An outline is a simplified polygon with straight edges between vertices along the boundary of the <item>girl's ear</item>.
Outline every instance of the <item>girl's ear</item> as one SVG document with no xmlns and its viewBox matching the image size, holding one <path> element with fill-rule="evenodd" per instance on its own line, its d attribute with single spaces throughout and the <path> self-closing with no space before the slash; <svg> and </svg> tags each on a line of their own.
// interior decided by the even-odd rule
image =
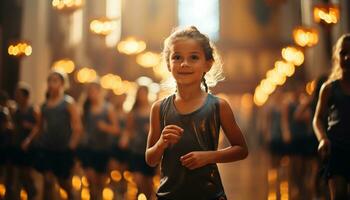
<svg viewBox="0 0 350 200">
<path fill-rule="evenodd" d="M 213 60 L 208 60 L 206 61 L 205 72 L 209 72 L 214 62 Z"/>
</svg>

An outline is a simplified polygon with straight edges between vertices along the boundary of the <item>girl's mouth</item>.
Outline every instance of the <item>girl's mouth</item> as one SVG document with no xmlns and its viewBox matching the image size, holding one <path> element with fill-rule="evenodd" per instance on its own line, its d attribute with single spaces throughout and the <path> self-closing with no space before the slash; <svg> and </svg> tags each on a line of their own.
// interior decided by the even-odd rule
<svg viewBox="0 0 350 200">
<path fill-rule="evenodd" d="M 178 72 L 178 74 L 182 75 L 186 75 L 193 74 L 193 72 Z"/>
</svg>

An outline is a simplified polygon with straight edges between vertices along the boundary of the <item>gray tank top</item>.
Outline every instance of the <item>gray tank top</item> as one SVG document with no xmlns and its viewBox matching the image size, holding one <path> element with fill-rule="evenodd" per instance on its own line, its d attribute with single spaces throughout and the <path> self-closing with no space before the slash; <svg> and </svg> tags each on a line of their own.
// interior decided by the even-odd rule
<svg viewBox="0 0 350 200">
<path fill-rule="evenodd" d="M 215 96 L 208 94 L 207 98 L 202 106 L 194 112 L 187 114 L 180 114 L 176 109 L 174 103 L 175 95 L 165 98 L 162 102 L 160 108 L 161 131 L 166 126 L 171 124 L 179 126 L 184 129 L 184 133 L 178 143 L 171 147 L 167 148 L 164 152 L 161 163 L 161 177 L 160 186 L 157 192 L 157 196 L 165 199 L 178 200 L 196 199 L 197 200 L 208 200 L 217 198 L 224 195 L 224 191 L 218 169 L 216 164 L 210 164 L 194 170 L 191 170 L 181 165 L 180 157 L 192 151 L 217 151 L 220 126 L 219 101 Z"/>
<path fill-rule="evenodd" d="M 70 115 L 68 109 L 68 104 L 73 101 L 72 97 L 65 95 L 61 102 L 57 105 L 53 107 L 48 107 L 46 101 L 41 107 L 43 122 L 43 131 L 39 139 L 39 145 L 43 148 L 51 150 L 64 150 L 68 149 L 68 147 L 72 131 L 71 126 Z"/>
<path fill-rule="evenodd" d="M 108 117 L 108 108 L 109 104 L 108 103 L 104 103 L 102 110 L 100 113 L 92 113 L 90 112 L 85 114 L 87 115 L 85 119 L 84 126 L 86 134 L 84 134 L 84 139 L 86 142 L 84 145 L 91 149 L 101 151 L 107 151 L 111 149 L 113 144 L 113 136 L 110 134 L 103 131 L 99 130 L 98 125 L 98 121 L 102 121 L 108 124 L 111 123 Z"/>
<path fill-rule="evenodd" d="M 136 110 L 134 113 L 134 124 L 138 127 L 135 127 L 134 132 L 134 136 L 131 138 L 129 147 L 130 151 L 136 154 L 140 155 L 144 155 L 145 153 L 146 148 L 147 144 L 147 139 L 149 128 L 149 116 L 144 116 L 140 115 Z"/>
</svg>

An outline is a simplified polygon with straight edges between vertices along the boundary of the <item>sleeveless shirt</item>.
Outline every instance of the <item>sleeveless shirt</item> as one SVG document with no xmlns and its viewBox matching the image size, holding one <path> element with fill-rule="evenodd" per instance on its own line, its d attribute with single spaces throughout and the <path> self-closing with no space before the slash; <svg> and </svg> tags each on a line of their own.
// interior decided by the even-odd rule
<svg viewBox="0 0 350 200">
<path fill-rule="evenodd" d="M 204 103 L 200 108 L 193 112 L 188 114 L 182 114 L 177 111 L 174 102 L 175 95 L 169 96 L 162 101 L 160 108 L 160 120 L 161 130 L 168 125 L 176 125 L 184 129 L 183 135 L 175 145 L 167 148 L 164 152 L 161 163 L 161 177 L 160 186 L 157 192 L 157 196 L 165 199 L 178 200 L 196 199 L 197 200 L 208 200 L 217 198 L 225 194 L 221 181 L 217 165 L 211 164 L 192 170 L 181 165 L 180 157 L 193 151 L 217 151 L 220 126 L 219 99 L 209 93 Z"/>
<path fill-rule="evenodd" d="M 84 140 L 86 140 L 86 146 L 91 149 L 101 151 L 107 151 L 111 149 L 112 148 L 113 140 L 113 136 L 110 134 L 100 130 L 98 127 L 98 122 L 101 121 L 105 122 L 105 123 L 109 124 L 111 123 L 108 116 L 108 108 L 109 104 L 108 103 L 104 103 L 101 112 L 97 113 L 95 113 L 89 112 L 85 114 L 88 116 L 86 116 L 84 124 L 86 133 L 84 136 Z"/>
<path fill-rule="evenodd" d="M 23 126 L 23 123 L 26 122 L 33 124 L 37 123 L 36 122 L 36 120 L 34 116 L 34 110 L 33 106 L 31 106 L 26 109 L 27 110 L 22 111 L 18 109 L 16 111 L 14 114 L 14 120 L 16 127 L 16 134 L 15 145 L 18 146 L 22 143 L 25 138 L 30 134 L 31 129 Z"/>
<path fill-rule="evenodd" d="M 331 83 L 331 92 L 330 97 L 328 103 L 328 121 L 327 134 L 332 144 L 337 146 L 345 150 L 350 150 L 350 94 L 345 94 L 341 87 L 339 79 Z"/>
<path fill-rule="evenodd" d="M 70 114 L 68 110 L 68 106 L 69 102 L 72 102 L 72 97 L 65 95 L 61 102 L 56 105 L 52 107 L 48 106 L 46 102 L 41 107 L 43 122 L 43 131 L 39 139 L 39 144 L 42 148 L 50 150 L 56 150 L 54 151 L 64 150 L 68 149 L 68 147 L 72 131 L 71 126 Z"/>
<path fill-rule="evenodd" d="M 130 139 L 130 143 L 129 147 L 131 152 L 140 155 L 144 155 L 146 150 L 148 133 L 149 129 L 149 116 L 144 116 L 140 115 L 136 110 L 134 113 L 133 119 L 134 117 L 134 122 L 135 126 L 137 126 L 134 130 L 134 134 L 131 140 Z"/>
</svg>

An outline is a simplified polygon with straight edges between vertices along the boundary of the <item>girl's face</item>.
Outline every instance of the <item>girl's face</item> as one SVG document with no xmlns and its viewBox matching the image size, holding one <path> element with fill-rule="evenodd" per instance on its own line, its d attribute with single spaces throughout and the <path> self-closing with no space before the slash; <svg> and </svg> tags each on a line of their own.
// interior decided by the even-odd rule
<svg viewBox="0 0 350 200">
<path fill-rule="evenodd" d="M 62 78 L 57 74 L 51 74 L 48 79 L 48 90 L 51 91 L 59 91 L 59 90 L 64 88 L 64 84 Z"/>
<path fill-rule="evenodd" d="M 87 94 L 89 99 L 91 100 L 95 100 L 99 98 L 100 96 L 100 90 L 101 92 L 100 88 L 101 89 L 98 85 L 92 84 L 90 84 L 88 87 Z"/>
<path fill-rule="evenodd" d="M 181 39 L 183 40 L 178 40 L 173 43 L 170 47 L 169 66 L 169 70 L 170 70 L 178 85 L 187 85 L 197 83 L 195 84 L 200 84 L 204 73 L 209 71 L 212 64 L 212 60 L 206 60 L 205 56 L 204 51 L 199 42 L 193 39 Z"/>
<path fill-rule="evenodd" d="M 350 42 L 349 40 L 345 40 L 342 44 L 341 49 L 339 54 L 339 58 L 340 64 L 341 67 L 344 72 L 350 72 Z"/>
<path fill-rule="evenodd" d="M 15 101 L 19 104 L 23 104 L 27 102 L 28 100 L 28 99 L 23 93 L 20 89 L 16 89 L 15 94 Z"/>
</svg>

